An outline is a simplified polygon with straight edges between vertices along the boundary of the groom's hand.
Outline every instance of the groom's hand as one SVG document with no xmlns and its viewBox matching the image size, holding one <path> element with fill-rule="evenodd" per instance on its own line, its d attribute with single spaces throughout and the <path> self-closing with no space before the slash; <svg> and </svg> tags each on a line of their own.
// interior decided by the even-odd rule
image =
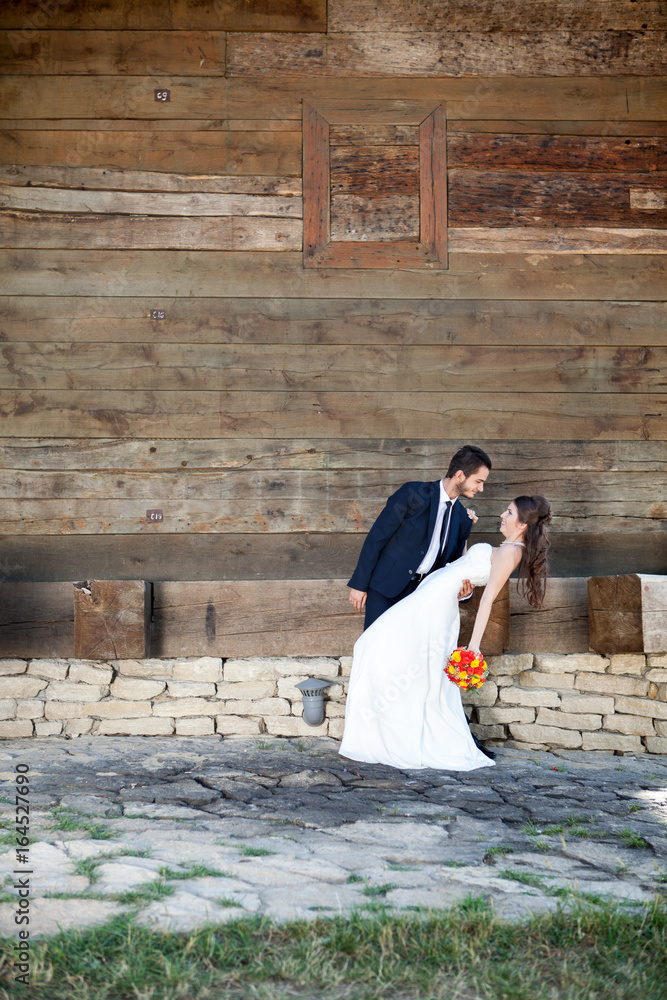
<svg viewBox="0 0 667 1000">
<path fill-rule="evenodd" d="M 356 612 L 361 612 L 365 606 L 368 593 L 353 589 L 350 589 L 349 601 Z"/>
<path fill-rule="evenodd" d="M 469 580 L 463 580 L 461 588 L 458 594 L 458 600 L 462 600 L 468 598 L 473 592 L 474 588 Z"/>
</svg>

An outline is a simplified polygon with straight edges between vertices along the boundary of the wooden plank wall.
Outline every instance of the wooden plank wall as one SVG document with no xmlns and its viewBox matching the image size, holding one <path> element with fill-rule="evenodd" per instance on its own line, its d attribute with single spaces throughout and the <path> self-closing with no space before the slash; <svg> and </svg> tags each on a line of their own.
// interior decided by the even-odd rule
<svg viewBox="0 0 667 1000">
<path fill-rule="evenodd" d="M 321 580 L 347 577 L 365 534 L 388 494 L 406 479 L 437 479 L 461 442 L 477 441 L 491 453 L 495 469 L 478 509 L 477 539 L 492 539 L 503 505 L 516 494 L 541 491 L 553 501 L 553 571 L 564 578 L 624 572 L 665 572 L 667 398 L 665 392 L 667 161 L 666 12 L 658 0 L 493 0 L 295 0 L 147 3 L 17 0 L 0 5 L 0 415 L 0 579 Z M 322 99 L 446 104 L 450 251 L 448 270 L 303 269 L 301 101 Z M 419 220 L 418 138 L 412 125 L 331 125 L 331 231 L 336 240 L 414 238 Z M 163 522 L 147 522 L 146 509 L 162 509 Z"/>
</svg>

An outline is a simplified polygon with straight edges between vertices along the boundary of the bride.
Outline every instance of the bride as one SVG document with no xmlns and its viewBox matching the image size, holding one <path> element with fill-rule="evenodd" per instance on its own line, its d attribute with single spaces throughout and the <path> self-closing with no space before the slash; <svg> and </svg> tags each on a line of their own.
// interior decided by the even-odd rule
<svg viewBox="0 0 667 1000">
<path fill-rule="evenodd" d="M 546 585 L 548 541 L 546 527 L 551 518 L 549 504 L 542 496 L 521 496 L 512 501 L 501 516 L 500 531 L 505 540 L 496 548 L 487 543 L 475 543 L 462 557 L 426 577 L 415 591 L 381 615 L 356 642 L 347 700 L 344 734 L 339 753 L 349 759 L 409 769 L 430 768 L 466 771 L 494 764 L 475 744 L 463 710 L 459 688 L 442 672 L 448 657 L 457 645 L 459 626 L 458 594 L 463 579 L 485 588 L 476 617 L 469 648 L 478 652 L 494 599 L 515 569 L 519 568 L 519 582 L 530 605 L 538 609 L 542 604 Z"/>
</svg>

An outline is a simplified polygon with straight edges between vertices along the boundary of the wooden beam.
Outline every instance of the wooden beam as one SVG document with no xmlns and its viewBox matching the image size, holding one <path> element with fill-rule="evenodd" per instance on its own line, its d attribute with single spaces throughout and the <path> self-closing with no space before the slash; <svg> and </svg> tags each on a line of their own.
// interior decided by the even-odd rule
<svg viewBox="0 0 667 1000">
<path fill-rule="evenodd" d="M 74 657 L 74 624 L 72 586 L 70 582 L 20 583 L 0 583 L 0 657 Z"/>
<path fill-rule="evenodd" d="M 500 655 L 508 649 L 510 644 L 510 583 L 507 581 L 493 602 L 488 623 L 482 637 L 481 649 L 486 657 Z M 484 587 L 476 587 L 469 601 L 461 602 L 459 606 L 461 622 L 458 644 L 468 645 L 474 625 L 480 601 L 485 589 Z"/>
<path fill-rule="evenodd" d="M 158 342 L 186 344 L 342 345 L 473 345 L 479 347 L 508 345 L 544 347 L 571 346 L 591 348 L 596 346 L 639 347 L 660 343 L 667 325 L 667 302 L 480 299 L 386 299 L 382 301 L 339 298 L 207 298 L 204 305 L 200 299 L 162 294 L 155 296 L 33 295 L 0 296 L 0 332 L 3 342 L 105 343 L 145 344 Z M 151 320 L 151 311 L 158 306 L 165 311 L 165 320 Z"/>
<path fill-rule="evenodd" d="M 150 656 L 151 607 L 151 586 L 143 581 L 128 581 L 92 580 L 74 584 L 74 654 L 77 658 L 106 660 L 113 659 L 143 658 Z"/>
<path fill-rule="evenodd" d="M 623 653 L 664 652 L 667 646 L 667 576 L 628 574 L 603 577 L 592 577 L 588 581 L 589 631 L 590 649 L 607 655 Z"/>
</svg>

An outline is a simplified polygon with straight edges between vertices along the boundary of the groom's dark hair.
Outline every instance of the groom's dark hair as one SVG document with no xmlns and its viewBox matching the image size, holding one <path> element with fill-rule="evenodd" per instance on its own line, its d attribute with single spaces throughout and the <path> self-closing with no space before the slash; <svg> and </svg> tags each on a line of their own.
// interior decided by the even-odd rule
<svg viewBox="0 0 667 1000">
<path fill-rule="evenodd" d="M 488 455 L 479 447 L 472 445 L 465 445 L 455 453 L 450 462 L 447 473 L 446 478 L 450 478 L 454 476 L 457 471 L 462 470 L 466 478 L 474 474 L 479 468 L 483 466 L 491 470 L 492 464 Z"/>
</svg>

